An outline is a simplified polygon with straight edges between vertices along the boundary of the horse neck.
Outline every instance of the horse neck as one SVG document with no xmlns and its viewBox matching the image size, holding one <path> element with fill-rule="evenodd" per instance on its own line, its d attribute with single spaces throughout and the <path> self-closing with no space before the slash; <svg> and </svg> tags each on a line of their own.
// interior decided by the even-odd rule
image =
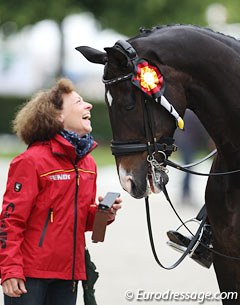
<svg viewBox="0 0 240 305">
<path fill-rule="evenodd" d="M 213 96 L 209 97 L 210 96 L 209 92 L 204 92 L 203 88 L 196 90 L 195 88 L 191 88 L 188 92 L 192 95 L 189 99 L 189 104 L 188 108 L 192 110 L 197 116 L 213 140 L 218 150 L 218 151 L 222 151 L 222 154 L 238 151 L 240 147 L 239 134 L 240 129 L 238 123 L 240 118 L 238 113 L 236 113 L 236 108 L 231 104 L 231 100 L 225 99 L 223 100 L 217 97 Z"/>
<path fill-rule="evenodd" d="M 186 93 L 188 101 L 188 107 L 195 113 L 214 141 L 219 151 L 223 153 L 235 152 L 240 149 L 240 140 L 239 136 L 240 128 L 239 121 L 240 123 L 240 114 L 239 110 L 240 106 L 239 102 L 240 92 L 239 79 L 240 75 L 236 75 L 235 67 L 229 63 L 229 59 L 224 65 L 222 59 L 219 62 L 219 70 L 215 64 L 212 68 L 210 64 L 206 61 L 206 69 L 204 72 L 204 77 L 199 77 L 195 74 L 191 81 L 186 89 Z M 240 63 L 239 65 L 238 71 L 240 71 Z"/>
<path fill-rule="evenodd" d="M 214 141 L 219 151 L 226 152 L 233 152 L 240 149 L 240 139 L 239 135 L 240 129 L 240 110 L 239 112 L 240 105 L 239 101 L 240 93 L 240 45 L 238 41 L 230 37 L 203 29 L 184 26 L 163 29 L 163 35 L 155 35 L 152 39 L 154 45 L 158 44 L 159 48 L 153 56 L 158 57 L 159 62 L 169 66 L 188 75 L 191 81 L 184 85 L 189 108 L 196 114 Z M 151 43 L 148 51 L 151 51 Z"/>
</svg>

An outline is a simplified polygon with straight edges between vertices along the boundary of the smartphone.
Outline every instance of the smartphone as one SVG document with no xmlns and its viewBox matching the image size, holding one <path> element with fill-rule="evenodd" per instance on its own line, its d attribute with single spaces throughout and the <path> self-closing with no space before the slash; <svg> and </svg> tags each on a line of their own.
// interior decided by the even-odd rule
<svg viewBox="0 0 240 305">
<path fill-rule="evenodd" d="M 93 242 L 95 243 L 99 242 L 103 242 L 105 237 L 106 227 L 108 222 L 109 214 L 108 212 L 110 208 L 111 208 L 115 201 L 120 195 L 120 193 L 108 192 L 101 203 L 99 203 L 98 208 L 96 212 L 93 226 L 92 239 Z"/>
<path fill-rule="evenodd" d="M 102 210 L 106 210 L 110 208 L 111 208 L 114 203 L 117 197 L 118 198 L 120 195 L 120 193 L 108 192 L 101 202 L 99 203 L 98 208 Z"/>
</svg>

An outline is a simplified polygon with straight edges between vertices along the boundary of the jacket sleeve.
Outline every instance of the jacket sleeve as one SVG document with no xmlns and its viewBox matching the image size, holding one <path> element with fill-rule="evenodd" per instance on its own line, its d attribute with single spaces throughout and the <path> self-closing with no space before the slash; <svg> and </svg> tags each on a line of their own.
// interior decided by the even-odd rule
<svg viewBox="0 0 240 305">
<path fill-rule="evenodd" d="M 92 197 L 92 202 L 89 207 L 87 220 L 86 224 L 86 228 L 85 231 L 92 231 L 93 229 L 93 225 L 96 212 L 98 205 L 96 203 L 96 179 L 95 182 L 94 191 Z M 107 224 L 108 225 L 115 221 L 113 220 L 109 220 Z M 97 174 L 96 177 L 97 179 Z"/>
<path fill-rule="evenodd" d="M 21 249 L 21 245 L 24 238 L 24 232 L 26 228 L 27 222 L 39 190 L 38 183 L 38 176 L 34 166 L 34 162 L 26 158 L 22 154 L 14 159 L 10 165 L 6 189 L 3 199 L 2 210 L 0 217 L 0 259 L 1 281 L 2 282 L 9 278 L 20 278 L 25 280 L 23 269 L 23 259 Z"/>
<path fill-rule="evenodd" d="M 93 227 L 94 219 L 97 207 L 97 205 L 96 204 L 92 204 L 91 206 L 90 204 L 88 215 L 86 227 L 86 231 L 92 231 Z"/>
</svg>

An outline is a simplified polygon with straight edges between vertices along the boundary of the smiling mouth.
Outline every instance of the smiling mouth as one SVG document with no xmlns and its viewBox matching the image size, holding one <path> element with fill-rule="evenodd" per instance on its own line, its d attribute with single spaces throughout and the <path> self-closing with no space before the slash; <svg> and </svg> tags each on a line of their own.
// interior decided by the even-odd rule
<svg viewBox="0 0 240 305">
<path fill-rule="evenodd" d="M 84 115 L 83 115 L 82 119 L 86 120 L 90 120 L 91 119 L 91 115 L 92 114 L 88 113 Z"/>
</svg>

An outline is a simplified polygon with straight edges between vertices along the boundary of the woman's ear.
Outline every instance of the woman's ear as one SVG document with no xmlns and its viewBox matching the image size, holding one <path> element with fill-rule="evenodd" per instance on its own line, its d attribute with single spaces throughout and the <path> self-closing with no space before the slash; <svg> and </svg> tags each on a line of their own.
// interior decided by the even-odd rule
<svg viewBox="0 0 240 305">
<path fill-rule="evenodd" d="M 64 123 L 64 115 L 61 113 L 59 117 L 59 121 L 62 123 Z"/>
</svg>

